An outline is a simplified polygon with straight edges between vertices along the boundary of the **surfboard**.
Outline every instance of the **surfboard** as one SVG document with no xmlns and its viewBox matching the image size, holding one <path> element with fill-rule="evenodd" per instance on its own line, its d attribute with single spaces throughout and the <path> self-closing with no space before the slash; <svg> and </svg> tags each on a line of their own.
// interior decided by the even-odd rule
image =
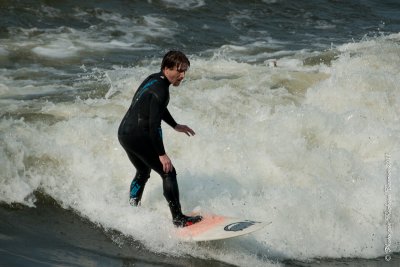
<svg viewBox="0 0 400 267">
<path fill-rule="evenodd" d="M 248 234 L 256 231 L 261 229 L 266 226 L 273 222 L 264 222 L 246 219 L 227 217 L 219 215 L 209 214 L 202 214 L 203 218 L 200 222 L 187 227 L 177 229 L 177 235 L 179 239 L 190 242 L 191 241 L 197 242 L 200 241 L 208 241 L 226 239 Z"/>
</svg>

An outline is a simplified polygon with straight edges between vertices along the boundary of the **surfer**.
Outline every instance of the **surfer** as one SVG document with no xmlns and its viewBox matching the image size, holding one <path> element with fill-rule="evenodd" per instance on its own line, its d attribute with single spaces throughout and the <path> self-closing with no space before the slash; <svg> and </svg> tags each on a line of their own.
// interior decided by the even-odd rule
<svg viewBox="0 0 400 267">
<path fill-rule="evenodd" d="M 185 227 L 201 221 L 202 217 L 197 215 L 193 217 L 184 215 L 181 210 L 178 186 L 176 176 L 176 171 L 164 148 L 162 135 L 161 120 L 165 122 L 175 130 L 184 133 L 190 137 L 196 134 L 190 127 L 176 123 L 174 119 L 167 108 L 169 100 L 169 85 L 179 86 L 190 66 L 188 58 L 181 51 L 170 51 L 164 55 L 161 65 L 161 71 L 150 75 L 144 80 L 135 93 L 131 104 L 118 129 L 118 138 L 120 143 L 126 152 L 130 160 L 136 169 L 136 173 L 130 186 L 130 204 L 137 207 L 140 203 L 145 185 L 149 178 L 151 170 L 155 171 L 161 176 L 163 183 L 163 194 L 167 201 L 172 215 L 173 223 L 176 227 Z"/>
</svg>

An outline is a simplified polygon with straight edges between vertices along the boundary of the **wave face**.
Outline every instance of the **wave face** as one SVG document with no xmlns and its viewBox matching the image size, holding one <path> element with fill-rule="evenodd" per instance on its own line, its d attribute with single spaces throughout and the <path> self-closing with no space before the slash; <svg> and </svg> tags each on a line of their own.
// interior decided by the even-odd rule
<svg viewBox="0 0 400 267">
<path fill-rule="evenodd" d="M 37 5 L 26 1 L 26 5 L 8 7 L 9 11 L 22 16 L 1 29 L 0 60 L 4 67 L 0 68 L 0 201 L 7 204 L 18 203 L 35 207 L 37 191 L 48 195 L 65 209 L 71 209 L 81 216 L 106 229 L 113 229 L 143 244 L 150 251 L 178 257 L 190 256 L 241 265 L 257 266 L 276 265 L 268 259 L 355 258 L 373 258 L 385 255 L 389 222 L 395 230 L 399 223 L 399 175 L 400 39 L 399 33 L 389 34 L 397 25 L 379 25 L 386 32 L 372 37 L 367 26 L 357 42 L 344 35 L 331 35 L 337 45 L 332 46 L 328 33 L 345 25 L 329 16 L 334 12 L 327 5 L 327 17 L 308 6 L 298 7 L 305 25 L 294 28 L 284 1 L 263 1 L 244 9 L 242 1 L 233 1 L 228 9 L 206 1 L 154 1 L 130 6 L 132 15 L 118 5 L 71 4 Z M 190 139 L 163 125 L 166 149 L 177 170 L 183 208 L 187 213 L 194 209 L 226 215 L 273 222 L 267 228 L 252 235 L 204 246 L 179 242 L 174 236 L 160 178 L 153 172 L 144 193 L 142 208 L 134 209 L 128 204 L 128 191 L 134 170 L 117 140 L 117 129 L 136 89 L 145 77 L 159 69 L 160 57 L 175 40 L 178 48 L 185 43 L 192 65 L 181 87 L 172 87 L 169 109 L 177 121 L 192 127 L 198 134 Z M 263 21 L 261 16 L 280 10 L 270 21 L 281 19 L 281 26 L 299 32 L 295 37 Z M 393 15 L 385 9 L 389 3 L 378 8 L 370 4 L 366 10 L 376 17 L 383 12 L 388 20 Z M 400 234 L 394 231 L 391 236 L 391 250 L 399 252 Z M 195 18 L 202 29 L 202 41 L 193 40 L 197 29 L 190 35 Z M 347 6 L 344 12 L 353 12 L 359 7 Z M 390 217 L 383 215 L 387 208 L 390 199 Z M 216 16 L 218 12 L 228 16 L 222 21 Z M 41 20 L 32 20 L 33 9 Z M 367 25 L 367 20 L 360 19 L 357 25 Z M 191 13 L 194 17 L 180 16 Z"/>
</svg>

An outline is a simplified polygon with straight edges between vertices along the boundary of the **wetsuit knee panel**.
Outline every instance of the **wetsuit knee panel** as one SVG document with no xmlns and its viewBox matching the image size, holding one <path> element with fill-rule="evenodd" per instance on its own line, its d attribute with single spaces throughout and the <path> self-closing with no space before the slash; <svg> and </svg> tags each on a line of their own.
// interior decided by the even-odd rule
<svg viewBox="0 0 400 267">
<path fill-rule="evenodd" d="M 174 168 L 168 173 L 164 173 L 160 176 L 164 179 L 166 178 L 170 178 L 171 180 L 171 178 L 176 179 L 177 174 L 175 168 Z"/>
</svg>

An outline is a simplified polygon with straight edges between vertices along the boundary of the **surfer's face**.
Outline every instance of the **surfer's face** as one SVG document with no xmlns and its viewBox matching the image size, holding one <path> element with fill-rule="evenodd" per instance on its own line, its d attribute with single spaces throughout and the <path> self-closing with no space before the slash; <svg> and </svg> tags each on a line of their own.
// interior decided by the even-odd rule
<svg viewBox="0 0 400 267">
<path fill-rule="evenodd" d="M 179 86 L 181 82 L 184 78 L 187 70 L 188 70 L 188 66 L 185 64 L 179 64 L 179 65 L 172 68 L 171 69 L 166 67 L 164 69 L 164 74 L 172 85 L 175 86 Z"/>
</svg>

